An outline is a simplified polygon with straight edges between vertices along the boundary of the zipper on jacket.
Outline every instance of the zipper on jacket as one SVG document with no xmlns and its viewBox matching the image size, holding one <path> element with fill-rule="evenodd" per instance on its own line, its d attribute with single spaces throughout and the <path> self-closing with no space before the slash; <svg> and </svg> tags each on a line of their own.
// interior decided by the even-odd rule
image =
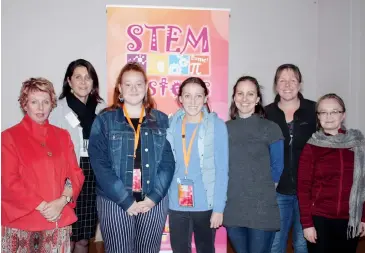
<svg viewBox="0 0 365 253">
<path fill-rule="evenodd" d="M 290 123 L 290 127 L 287 122 L 287 124 L 289 132 L 290 139 L 289 144 L 290 149 L 289 154 L 290 174 L 290 178 L 293 184 L 294 183 L 295 183 L 293 175 L 293 170 L 292 172 L 293 164 L 293 147 L 294 127 L 295 121 L 293 117 L 293 121 Z"/>
<path fill-rule="evenodd" d="M 320 185 L 320 187 L 313 202 L 312 203 L 313 208 L 314 207 L 317 200 L 322 189 L 322 185 Z"/>
<path fill-rule="evenodd" d="M 343 159 L 343 154 L 341 149 L 339 149 L 340 155 L 340 181 L 338 198 L 337 211 L 337 216 L 338 216 L 340 211 L 340 207 L 342 195 L 342 189 L 343 173 L 344 168 Z"/>
<path fill-rule="evenodd" d="M 322 190 L 322 183 L 320 183 L 318 192 L 317 192 L 313 201 L 312 204 L 313 208 L 315 205 L 315 204 L 317 201 Z"/>
</svg>

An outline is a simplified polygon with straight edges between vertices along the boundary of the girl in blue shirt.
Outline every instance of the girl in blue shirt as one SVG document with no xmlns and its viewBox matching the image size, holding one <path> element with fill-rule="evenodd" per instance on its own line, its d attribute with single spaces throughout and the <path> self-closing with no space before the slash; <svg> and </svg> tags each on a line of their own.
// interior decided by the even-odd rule
<svg viewBox="0 0 365 253">
<path fill-rule="evenodd" d="M 197 77 L 190 77 L 181 84 L 178 95 L 179 102 L 183 106 L 170 118 L 170 126 L 167 131 L 167 138 L 171 145 L 175 159 L 176 165 L 175 171 L 169 191 L 169 221 L 171 246 L 174 253 L 188 253 L 191 249 L 191 241 L 193 232 L 198 253 L 211 253 L 215 252 L 214 242 L 215 238 L 215 230 L 222 225 L 224 207 L 225 209 L 228 177 L 228 137 L 226 125 L 215 113 L 210 112 L 207 104 L 208 90 L 203 80 Z"/>
</svg>

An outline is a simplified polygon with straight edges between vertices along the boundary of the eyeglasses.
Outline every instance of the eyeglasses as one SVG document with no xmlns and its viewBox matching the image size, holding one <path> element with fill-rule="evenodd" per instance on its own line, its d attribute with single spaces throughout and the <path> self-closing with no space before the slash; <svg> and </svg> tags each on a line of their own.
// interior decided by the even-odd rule
<svg viewBox="0 0 365 253">
<path fill-rule="evenodd" d="M 343 111 L 337 110 L 333 110 L 335 111 L 328 112 L 322 111 L 316 113 L 321 117 L 330 116 L 337 116 L 343 113 Z"/>
</svg>

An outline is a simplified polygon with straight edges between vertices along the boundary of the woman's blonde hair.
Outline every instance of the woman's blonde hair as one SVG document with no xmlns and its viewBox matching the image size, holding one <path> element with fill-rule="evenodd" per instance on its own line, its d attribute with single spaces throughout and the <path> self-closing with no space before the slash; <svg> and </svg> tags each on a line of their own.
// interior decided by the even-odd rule
<svg viewBox="0 0 365 253">
<path fill-rule="evenodd" d="M 318 111 L 320 103 L 324 100 L 329 99 L 333 99 L 337 101 L 341 108 L 343 113 L 347 112 L 346 111 L 346 107 L 344 101 L 341 97 L 334 93 L 328 93 L 319 98 L 316 104 L 315 108 L 317 115 L 319 114 L 319 111 Z M 323 129 L 318 118 L 318 116 L 317 117 L 317 130 Z M 340 128 L 345 129 L 345 127 L 342 123 Z"/>
<path fill-rule="evenodd" d="M 54 88 L 52 82 L 44 78 L 40 77 L 38 78 L 31 78 L 23 82 L 18 101 L 19 101 L 21 109 L 25 112 L 24 109 L 27 104 L 28 100 L 28 97 L 30 93 L 39 91 L 48 93 L 50 95 L 51 101 L 52 109 L 56 107 L 57 105 L 57 100 Z"/>
</svg>

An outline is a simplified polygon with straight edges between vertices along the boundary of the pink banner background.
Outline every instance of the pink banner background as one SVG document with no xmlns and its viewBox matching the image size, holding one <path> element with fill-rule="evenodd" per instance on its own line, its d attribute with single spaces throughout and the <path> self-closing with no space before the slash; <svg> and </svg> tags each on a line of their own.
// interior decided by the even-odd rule
<svg viewBox="0 0 365 253">
<path fill-rule="evenodd" d="M 157 109 L 169 114 L 174 113 L 178 108 L 176 96 L 180 85 L 183 80 L 191 76 L 199 76 L 206 82 L 210 93 L 208 102 L 211 110 L 217 113 L 222 119 L 226 120 L 228 116 L 228 62 L 229 10 L 161 8 L 116 6 L 107 6 L 107 73 L 108 103 L 111 103 L 116 79 L 122 67 L 129 61 L 137 61 L 144 67 L 147 73 L 149 88 L 157 104 Z M 226 230 L 222 228 L 217 231 L 216 240 L 216 253 L 227 253 Z M 161 252 L 172 252 L 170 247 L 168 222 L 162 239 Z"/>
</svg>

